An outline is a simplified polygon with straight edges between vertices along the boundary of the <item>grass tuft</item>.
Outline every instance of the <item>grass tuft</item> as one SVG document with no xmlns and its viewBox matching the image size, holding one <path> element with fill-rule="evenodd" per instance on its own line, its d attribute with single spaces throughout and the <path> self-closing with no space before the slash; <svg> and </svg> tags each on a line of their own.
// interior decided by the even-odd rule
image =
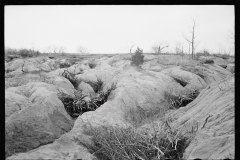
<svg viewBox="0 0 240 160">
<path fill-rule="evenodd" d="M 177 94 L 167 91 L 165 91 L 163 97 L 164 95 L 164 98 L 170 106 L 170 109 L 178 109 L 178 108 L 186 106 L 188 104 L 194 100 L 199 94 L 199 90 L 195 89 L 191 89 L 193 90 L 188 90 L 184 92 Z"/>
<path fill-rule="evenodd" d="M 120 160 L 124 159 L 129 160 L 152 160 L 167 159 L 182 160 L 184 152 L 189 143 L 189 138 L 181 133 L 181 130 L 173 130 L 166 120 L 161 127 L 155 129 L 153 133 L 145 133 L 136 129 L 132 127 L 123 128 L 119 126 L 108 126 L 94 127 L 90 126 L 84 133 L 92 136 L 93 146 L 87 146 L 87 147 L 91 153 L 101 160 Z"/>
</svg>

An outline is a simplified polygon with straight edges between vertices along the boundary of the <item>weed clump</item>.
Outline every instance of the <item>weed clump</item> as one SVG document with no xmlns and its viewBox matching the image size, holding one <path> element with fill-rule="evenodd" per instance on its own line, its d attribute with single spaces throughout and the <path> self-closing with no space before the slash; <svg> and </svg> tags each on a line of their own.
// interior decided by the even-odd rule
<svg viewBox="0 0 240 160">
<path fill-rule="evenodd" d="M 66 110 L 69 115 L 74 118 L 77 117 L 83 113 L 89 111 L 93 111 L 95 110 L 107 101 L 110 94 L 112 90 L 116 89 L 116 83 L 112 83 L 111 87 L 104 92 L 98 92 L 97 96 L 95 97 L 89 96 L 91 97 L 87 97 L 87 95 L 83 95 L 81 91 L 76 91 L 74 94 L 74 96 L 71 96 L 59 90 L 58 96 L 59 98 L 62 102 L 63 103 Z"/>
<path fill-rule="evenodd" d="M 143 65 L 144 59 L 143 50 L 142 50 L 138 47 L 134 54 L 131 56 L 131 65 L 140 66 L 142 63 Z"/>
<path fill-rule="evenodd" d="M 189 137 L 185 136 L 180 132 L 182 130 L 173 130 L 166 120 L 162 126 L 158 128 L 152 133 L 144 133 L 132 127 L 123 128 L 119 126 L 111 127 L 113 126 L 108 126 L 94 127 L 90 126 L 85 132 L 85 134 L 89 134 L 93 137 L 92 140 L 94 142 L 94 146 L 87 146 L 91 153 L 101 160 L 113 160 L 111 159 L 120 160 L 124 159 L 131 160 L 145 160 L 170 159 L 179 160 L 183 159 L 183 154 L 185 150 L 189 143 Z"/>
<path fill-rule="evenodd" d="M 169 92 L 170 91 L 165 91 L 163 97 L 164 95 L 164 98 L 170 106 L 170 109 L 178 109 L 178 108 L 186 106 L 188 104 L 194 100 L 199 94 L 199 90 L 195 89 L 191 89 L 193 90 L 189 90 L 185 92 L 177 94 Z"/>
</svg>

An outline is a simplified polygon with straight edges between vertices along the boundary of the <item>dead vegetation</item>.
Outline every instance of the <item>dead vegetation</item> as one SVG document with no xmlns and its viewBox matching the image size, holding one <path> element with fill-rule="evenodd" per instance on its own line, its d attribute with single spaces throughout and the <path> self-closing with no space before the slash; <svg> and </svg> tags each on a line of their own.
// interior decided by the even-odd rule
<svg viewBox="0 0 240 160">
<path fill-rule="evenodd" d="M 195 89 L 191 89 L 193 90 L 187 90 L 183 92 L 177 94 L 170 91 L 165 91 L 163 97 L 164 95 L 164 98 L 170 106 L 170 109 L 178 109 L 178 108 L 186 106 L 188 104 L 194 100 L 199 94 L 199 90 Z"/>
<path fill-rule="evenodd" d="M 69 115 L 74 118 L 77 117 L 83 113 L 89 111 L 93 111 L 95 110 L 107 101 L 109 96 L 112 91 L 116 89 L 116 83 L 112 83 L 111 87 L 105 91 L 99 91 L 96 97 L 91 97 L 93 96 L 87 97 L 87 95 L 83 95 L 81 91 L 75 91 L 74 96 L 69 95 L 59 90 L 58 96 L 59 98 L 62 102 L 63 103 L 66 110 Z"/>
<path fill-rule="evenodd" d="M 183 160 L 183 154 L 190 141 L 189 142 L 189 137 L 182 134 L 181 129 L 172 129 L 167 120 L 162 125 L 155 128 L 153 133 L 145 132 L 136 129 L 132 127 L 123 128 L 120 126 L 107 126 L 93 127 L 90 125 L 84 130 L 85 134 L 92 136 L 93 146 L 86 146 L 92 154 L 101 160 L 124 160 L 122 159 L 131 160 L 155 160 L 166 159 Z"/>
</svg>

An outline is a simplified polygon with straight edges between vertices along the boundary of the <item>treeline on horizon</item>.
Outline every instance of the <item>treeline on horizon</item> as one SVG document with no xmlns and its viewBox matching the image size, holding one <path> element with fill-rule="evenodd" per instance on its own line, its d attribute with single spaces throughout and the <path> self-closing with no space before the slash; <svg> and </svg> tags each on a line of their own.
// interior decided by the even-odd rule
<svg viewBox="0 0 240 160">
<path fill-rule="evenodd" d="M 121 55 L 128 54 L 134 54 L 129 52 L 127 53 L 76 53 L 58 52 L 42 52 L 32 49 L 27 49 L 25 48 L 21 49 L 17 49 L 6 47 L 4 51 L 6 57 L 10 55 L 24 58 L 33 57 L 37 57 L 42 55 L 53 56 L 70 56 L 89 55 L 114 55 L 123 54 Z M 202 50 L 204 51 L 195 53 L 196 57 L 203 56 L 208 56 L 212 55 L 213 56 L 217 56 L 225 59 L 228 57 L 234 57 L 235 55 L 226 54 L 222 53 L 210 53 L 207 51 Z M 173 53 L 165 52 L 161 53 L 151 52 L 143 52 L 144 54 L 163 55 L 183 55 L 181 56 L 191 55 L 188 53 Z"/>
</svg>

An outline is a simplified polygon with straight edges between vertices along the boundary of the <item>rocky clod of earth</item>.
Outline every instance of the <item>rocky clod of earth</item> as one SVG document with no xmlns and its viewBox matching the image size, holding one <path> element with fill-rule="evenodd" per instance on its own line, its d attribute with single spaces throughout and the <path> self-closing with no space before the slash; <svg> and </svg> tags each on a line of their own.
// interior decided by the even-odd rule
<svg viewBox="0 0 240 160">
<path fill-rule="evenodd" d="M 25 59 L 15 59 L 9 62 L 5 62 L 5 156 L 7 160 L 33 159 L 96 160 L 100 158 L 88 149 L 95 146 L 91 134 L 86 133 L 86 127 L 112 126 L 133 127 L 137 130 L 147 129 L 151 133 L 153 123 L 163 123 L 166 119 L 172 128 L 180 128 L 183 133 L 190 134 L 189 144 L 184 151 L 182 159 L 222 159 L 226 158 L 235 159 L 235 132 L 234 127 L 235 111 L 234 64 L 218 57 L 212 58 L 203 58 L 198 61 L 176 55 L 154 55 L 144 54 L 144 62 L 140 67 L 130 66 L 131 55 L 115 55 L 107 57 L 91 57 L 71 63 L 67 56 L 63 58 L 40 57 Z M 74 97 L 75 91 L 79 91 L 90 99 L 99 95 L 100 91 L 105 91 L 109 89 L 114 82 L 117 86 L 109 95 L 106 102 L 94 110 L 83 113 L 76 118 L 71 117 L 67 112 L 64 105 L 57 95 L 61 92 Z M 198 96 L 185 106 L 177 108 L 170 108 L 172 102 L 166 101 L 166 96 L 177 95 L 183 98 L 185 93 L 193 90 L 198 91 Z M 66 69 L 74 78 L 74 86 L 67 76 L 62 76 Z M 102 82 L 96 91 L 99 80 Z M 227 65 L 226 69 L 220 65 Z"/>
</svg>

